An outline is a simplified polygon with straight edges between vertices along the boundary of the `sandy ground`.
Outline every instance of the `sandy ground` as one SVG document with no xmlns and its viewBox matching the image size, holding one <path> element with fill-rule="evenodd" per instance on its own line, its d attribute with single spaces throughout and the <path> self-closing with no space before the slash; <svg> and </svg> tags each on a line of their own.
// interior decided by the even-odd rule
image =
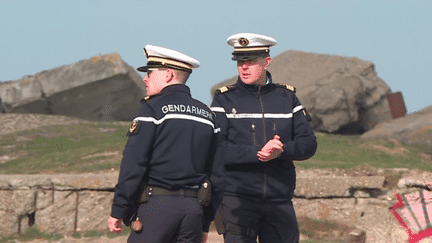
<svg viewBox="0 0 432 243">
<path fill-rule="evenodd" d="M 91 238 L 92 237 L 77 239 L 72 237 L 64 238 L 61 239 L 57 241 L 39 240 L 25 241 L 25 243 L 77 243 L 81 242 L 92 243 L 126 243 L 127 241 L 128 236 L 121 236 L 113 238 L 112 239 L 105 236 L 101 236 L 103 237 Z M 209 237 L 207 243 L 224 243 L 222 235 L 218 235 L 217 232 L 209 232 Z M 302 235 L 300 235 L 300 242 L 304 240 L 308 240 L 308 238 Z M 16 243 L 21 243 L 20 241 L 16 241 Z"/>
<path fill-rule="evenodd" d="M 92 237 L 87 238 L 83 238 L 77 239 L 72 237 L 64 238 L 61 239 L 57 241 L 40 240 L 24 241 L 27 243 L 77 243 L 81 242 L 92 243 L 123 243 L 127 242 L 127 240 L 128 236 L 122 236 L 116 237 L 111 239 L 105 236 L 101 236 L 103 237 L 91 238 Z M 210 232 L 209 235 L 208 243 L 223 243 L 223 237 L 215 232 Z M 21 241 L 16 241 L 17 243 Z"/>
</svg>

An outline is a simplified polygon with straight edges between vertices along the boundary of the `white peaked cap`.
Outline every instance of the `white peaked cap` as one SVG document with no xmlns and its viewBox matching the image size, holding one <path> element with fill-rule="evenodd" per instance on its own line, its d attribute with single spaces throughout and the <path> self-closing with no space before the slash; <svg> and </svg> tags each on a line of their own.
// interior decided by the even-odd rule
<svg viewBox="0 0 432 243">
<path fill-rule="evenodd" d="M 151 45 L 147 44 L 143 50 L 145 55 L 147 59 L 147 65 L 139 68 L 136 70 L 143 72 L 147 72 L 147 70 L 162 68 L 170 68 L 185 71 L 190 73 L 193 70 L 191 69 L 200 67 L 200 62 L 197 60 L 189 56 L 174 50 L 169 49 L 161 47 Z"/>
</svg>

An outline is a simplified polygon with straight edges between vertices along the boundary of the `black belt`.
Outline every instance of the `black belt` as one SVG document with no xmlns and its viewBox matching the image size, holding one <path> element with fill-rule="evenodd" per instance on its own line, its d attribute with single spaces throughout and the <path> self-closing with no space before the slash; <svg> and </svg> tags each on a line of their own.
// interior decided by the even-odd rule
<svg viewBox="0 0 432 243">
<path fill-rule="evenodd" d="M 148 186 L 144 191 L 142 196 L 141 198 L 141 202 L 145 200 L 145 198 L 147 198 L 153 196 L 160 195 L 179 196 L 191 197 L 196 198 L 198 197 L 198 193 L 196 190 L 190 189 L 171 190 L 168 190 L 163 188 L 151 186 Z"/>
</svg>

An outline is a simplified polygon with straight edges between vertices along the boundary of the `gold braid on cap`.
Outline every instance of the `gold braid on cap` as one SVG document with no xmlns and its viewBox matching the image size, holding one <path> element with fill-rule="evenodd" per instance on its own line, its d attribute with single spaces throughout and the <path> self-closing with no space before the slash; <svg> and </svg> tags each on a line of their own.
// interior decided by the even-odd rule
<svg viewBox="0 0 432 243">
<path fill-rule="evenodd" d="M 148 57 L 148 62 L 159 62 L 163 65 L 168 64 L 175 66 L 181 67 L 187 69 L 192 70 L 192 66 L 190 65 L 185 64 L 185 63 L 173 60 L 163 58 L 155 57 Z"/>
<path fill-rule="evenodd" d="M 263 50 L 268 51 L 269 49 L 269 47 L 268 46 L 265 46 L 261 47 L 248 47 L 244 48 L 246 47 L 235 48 L 234 51 L 237 52 L 242 52 L 259 51 Z"/>
</svg>

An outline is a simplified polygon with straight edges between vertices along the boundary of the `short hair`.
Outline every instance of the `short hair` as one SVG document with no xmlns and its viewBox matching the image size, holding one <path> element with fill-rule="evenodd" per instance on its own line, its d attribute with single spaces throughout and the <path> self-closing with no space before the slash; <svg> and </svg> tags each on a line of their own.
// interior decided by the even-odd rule
<svg viewBox="0 0 432 243">
<path fill-rule="evenodd" d="M 183 71 L 179 70 L 172 69 L 175 74 L 175 75 L 177 78 L 177 80 L 183 83 L 187 83 L 186 82 L 188 79 L 190 75 L 190 73 L 188 72 Z"/>
</svg>

